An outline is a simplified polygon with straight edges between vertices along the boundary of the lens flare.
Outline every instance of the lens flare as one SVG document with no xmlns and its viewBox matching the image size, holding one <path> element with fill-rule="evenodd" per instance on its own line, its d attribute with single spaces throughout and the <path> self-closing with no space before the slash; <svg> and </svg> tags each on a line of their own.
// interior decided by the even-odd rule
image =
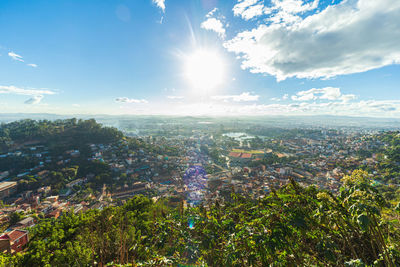
<svg viewBox="0 0 400 267">
<path fill-rule="evenodd" d="M 188 227 L 191 229 L 195 228 L 194 227 L 194 220 L 190 218 L 188 221 Z"/>
</svg>

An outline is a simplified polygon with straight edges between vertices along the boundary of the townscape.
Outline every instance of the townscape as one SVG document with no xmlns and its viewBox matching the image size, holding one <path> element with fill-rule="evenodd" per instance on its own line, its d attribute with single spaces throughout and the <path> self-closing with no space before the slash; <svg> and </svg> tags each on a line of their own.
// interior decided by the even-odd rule
<svg viewBox="0 0 400 267">
<path fill-rule="evenodd" d="M 44 0 L 28 1 L 0 0 L 0 266 L 145 267 L 337 266 L 344 267 L 397 267 L 400 263 L 400 0 L 192 0 L 98 1 Z"/>
<path fill-rule="evenodd" d="M 54 146 L 51 132 L 55 129 L 63 128 L 64 139 L 81 135 L 76 129 L 82 129 L 100 137 L 104 128 L 93 120 L 80 120 L 72 119 L 54 122 L 28 120 L 1 125 L 3 145 L 0 161 L 1 170 L 0 195 L 3 202 L 0 217 L 3 233 L 0 238 L 1 248 L 9 252 L 21 252 L 29 241 L 29 229 L 41 220 L 58 217 L 65 213 L 72 212 L 76 214 L 92 209 L 101 210 L 109 206 L 119 206 L 136 195 L 142 194 L 155 200 L 167 198 L 169 207 L 205 205 L 219 201 L 230 201 L 232 192 L 248 196 L 254 199 L 261 198 L 289 183 L 291 178 L 304 188 L 311 185 L 337 194 L 342 184 L 341 179 L 357 168 L 368 169 L 375 178 L 374 183 L 397 189 L 397 184 L 389 179 L 381 179 L 384 175 L 378 166 L 386 156 L 385 151 L 389 144 L 382 138 L 387 132 L 375 130 L 344 128 L 329 129 L 325 128 L 293 129 L 277 128 L 271 129 L 255 124 L 250 124 L 239 132 L 223 124 L 191 122 L 187 125 L 180 125 L 181 134 L 166 136 L 155 131 L 154 127 L 143 128 L 144 134 L 133 134 L 128 130 L 123 134 L 115 129 L 107 136 L 99 138 L 99 142 L 75 143 Z M 6 129 L 16 132 L 30 124 L 33 132 L 16 134 Z M 42 137 L 49 133 L 48 139 Z M 193 123 L 198 125 L 193 130 Z"/>
</svg>

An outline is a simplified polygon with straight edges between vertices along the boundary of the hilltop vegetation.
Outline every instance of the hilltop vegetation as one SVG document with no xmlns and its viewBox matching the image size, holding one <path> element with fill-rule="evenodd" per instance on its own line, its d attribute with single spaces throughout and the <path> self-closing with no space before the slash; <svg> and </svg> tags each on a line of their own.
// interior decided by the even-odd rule
<svg viewBox="0 0 400 267">
<path fill-rule="evenodd" d="M 63 144 L 68 144 L 69 146 L 86 144 L 89 143 L 107 143 L 114 142 L 122 138 L 123 134 L 115 128 L 109 127 L 104 127 L 93 119 L 85 120 L 78 120 L 73 118 L 71 119 L 50 121 L 48 120 L 43 120 L 39 121 L 27 119 L 0 125 L 0 153 L 7 151 L 8 147 L 15 143 L 21 143 L 31 141 L 36 141 L 45 143 L 53 146 Z"/>
<path fill-rule="evenodd" d="M 395 207 L 386 201 L 371 184 L 371 179 L 365 171 L 356 171 L 350 176 L 343 177 L 344 185 L 339 195 L 335 196 L 325 191 L 318 190 L 314 187 L 303 188 L 294 182 L 261 199 L 253 200 L 233 194 L 233 202 L 216 203 L 186 209 L 182 205 L 176 209 L 168 209 L 162 200 L 155 203 L 146 197 L 136 196 L 121 207 L 109 207 L 101 211 L 95 210 L 77 214 L 69 212 L 57 220 L 45 220 L 35 227 L 26 252 L 12 257 L 3 256 L 3 264 L 8 263 L 17 266 L 68 266 L 111 265 L 120 264 L 126 266 L 166 266 L 180 264 L 195 264 L 209 266 L 363 266 L 395 266 L 400 264 L 399 206 Z"/>
<path fill-rule="evenodd" d="M 8 170 L 11 177 L 15 176 L 20 173 L 27 172 L 22 178 L 14 178 L 18 183 L 18 192 L 29 190 L 34 190 L 43 186 L 52 186 L 53 193 L 58 193 L 68 182 L 91 173 L 95 174 L 98 182 L 99 187 L 111 179 L 110 174 L 110 168 L 106 163 L 95 161 L 87 161 L 92 153 L 89 144 L 97 143 L 110 144 L 115 144 L 123 139 L 123 133 L 114 128 L 103 126 L 92 119 L 88 120 L 78 120 L 74 118 L 72 119 L 50 121 L 44 120 L 40 121 L 30 120 L 29 119 L 0 125 L 0 155 L 4 153 L 12 152 L 4 157 L 0 157 L 0 172 Z M 79 156 L 72 158 L 70 156 L 68 164 L 62 164 L 58 165 L 57 161 L 66 158 L 66 151 L 79 151 Z M 41 170 L 50 170 L 45 176 L 36 174 Z M 45 148 L 40 151 L 35 149 L 39 145 Z M 32 152 L 31 148 L 35 148 Z"/>
</svg>

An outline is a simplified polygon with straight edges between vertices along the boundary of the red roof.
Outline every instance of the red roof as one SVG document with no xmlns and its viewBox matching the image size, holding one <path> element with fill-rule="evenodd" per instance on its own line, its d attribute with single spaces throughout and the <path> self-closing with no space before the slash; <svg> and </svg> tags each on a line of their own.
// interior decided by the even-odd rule
<svg viewBox="0 0 400 267">
<path fill-rule="evenodd" d="M 230 152 L 229 155 L 231 157 L 240 157 L 241 153 L 239 152 Z"/>
<path fill-rule="evenodd" d="M 241 156 L 241 158 L 250 158 L 253 156 L 251 154 L 247 153 L 242 153 Z"/>
<path fill-rule="evenodd" d="M 28 233 L 26 231 L 18 230 L 14 230 L 0 237 L 0 239 L 10 239 L 11 242 L 13 242 L 18 239 L 22 237 Z"/>
<path fill-rule="evenodd" d="M 52 211 L 48 214 L 47 213 L 47 217 L 53 217 L 58 218 L 60 215 L 60 210 L 58 209 L 56 209 Z"/>
</svg>

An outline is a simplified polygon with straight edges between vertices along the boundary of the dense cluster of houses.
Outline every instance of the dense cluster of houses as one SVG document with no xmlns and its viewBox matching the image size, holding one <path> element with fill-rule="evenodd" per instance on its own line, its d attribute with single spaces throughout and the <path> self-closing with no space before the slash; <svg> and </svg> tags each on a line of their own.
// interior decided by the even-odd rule
<svg viewBox="0 0 400 267">
<path fill-rule="evenodd" d="M 327 189 L 333 192 L 337 192 L 341 185 L 340 179 L 351 171 L 356 167 L 363 165 L 374 166 L 377 162 L 377 154 L 373 153 L 371 157 L 365 158 L 361 157 L 356 153 L 359 151 L 369 151 L 382 147 L 383 143 L 378 140 L 368 140 L 363 134 L 357 133 L 348 134 L 344 133 L 334 136 L 327 135 L 317 138 L 297 138 L 282 140 L 272 140 L 271 143 L 279 144 L 279 152 L 275 152 L 270 147 L 262 150 L 253 150 L 245 142 L 241 147 L 231 150 L 228 154 L 229 163 L 233 172 L 224 175 L 218 179 L 224 181 L 220 186 L 235 188 L 235 191 L 241 192 L 255 196 L 262 196 L 265 192 L 269 192 L 270 188 L 279 187 L 287 183 L 290 177 L 303 185 L 314 185 L 320 188 Z M 251 164 L 271 155 L 274 154 L 279 158 L 284 157 L 290 157 L 293 159 L 285 163 L 280 163 L 265 165 Z M 235 169 L 240 174 L 239 179 L 233 179 Z M 247 167 L 250 165 L 256 165 L 256 167 Z"/>
<path fill-rule="evenodd" d="M 132 148 L 127 140 L 114 144 L 90 144 L 91 155 L 87 160 L 104 162 L 110 166 L 115 184 L 109 187 L 105 186 L 98 192 L 85 192 L 85 185 L 95 177 L 92 173 L 71 181 L 56 195 L 51 195 L 52 189 L 49 185 L 32 191 L 17 192 L 17 180 L 29 174 L 35 177 L 45 177 L 51 170 L 46 167 L 50 163 L 67 166 L 71 159 L 81 155 L 80 151 L 75 149 L 66 150 L 61 156 L 53 157 L 47 147 L 33 143 L 25 144 L 16 151 L 1 155 L 0 157 L 17 157 L 29 155 L 38 159 L 38 166 L 13 174 L 11 169 L 0 172 L 0 199 L 12 199 L 11 203 L 0 210 L 0 221 L 3 225 L 7 224 L 10 214 L 17 212 L 25 215 L 25 219 L 5 231 L 0 237 L 0 251 L 19 252 L 29 240 L 29 229 L 36 221 L 30 214 L 36 214 L 43 218 L 56 218 L 67 211 L 81 212 L 90 209 L 101 209 L 110 205 L 116 205 L 137 194 L 145 194 L 154 198 L 167 197 L 172 205 L 183 203 L 194 204 L 206 200 L 227 199 L 232 191 L 255 197 L 262 197 L 273 189 L 287 184 L 290 177 L 303 185 L 314 185 L 337 192 L 341 184 L 340 179 L 355 166 L 376 164 L 376 155 L 366 158 L 357 157 L 357 151 L 374 149 L 382 146 L 382 143 L 363 138 L 361 134 L 344 134 L 333 136 L 328 135 L 318 138 L 311 137 L 280 140 L 271 140 L 271 147 L 252 149 L 249 142 L 241 141 L 239 146 L 227 145 L 226 138 L 213 136 L 208 133 L 194 132 L 192 136 L 175 136 L 169 138 L 148 136 L 141 139 L 152 149 Z M 214 170 L 201 176 L 193 176 L 189 179 L 184 179 L 185 173 L 194 166 L 201 167 L 202 172 L 211 166 Z M 285 163 L 263 164 L 262 160 L 271 156 L 274 153 L 278 158 L 289 157 L 294 159 Z M 226 160 L 226 164 L 217 163 L 207 151 L 215 150 Z M 180 152 L 176 154 L 163 153 L 168 147 Z"/>
</svg>

